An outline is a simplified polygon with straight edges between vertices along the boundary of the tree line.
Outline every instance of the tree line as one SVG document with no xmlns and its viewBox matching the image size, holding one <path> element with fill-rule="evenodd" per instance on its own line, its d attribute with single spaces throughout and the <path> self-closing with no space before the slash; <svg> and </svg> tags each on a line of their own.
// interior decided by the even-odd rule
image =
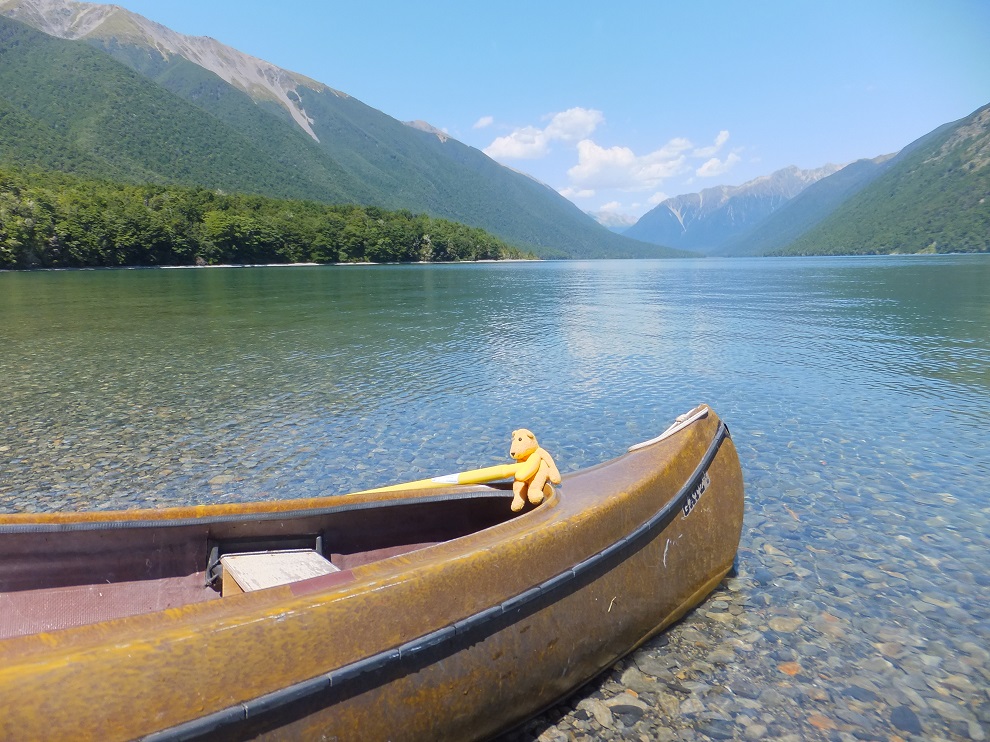
<svg viewBox="0 0 990 742">
<path fill-rule="evenodd" d="M 485 260 L 532 257 L 481 229 L 408 211 L 387 211 L 373 206 L 331 205 L 310 201 L 276 199 L 254 195 L 230 194 L 204 188 L 164 185 L 127 185 L 108 181 L 84 179 L 62 173 L 0 168 L 0 269 L 273 263 L 398 262 Z"/>
</svg>

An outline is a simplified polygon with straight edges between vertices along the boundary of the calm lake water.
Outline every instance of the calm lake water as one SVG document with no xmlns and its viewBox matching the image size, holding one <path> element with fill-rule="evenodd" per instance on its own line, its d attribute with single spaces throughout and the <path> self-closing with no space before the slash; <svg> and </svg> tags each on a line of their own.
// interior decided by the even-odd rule
<svg viewBox="0 0 990 742">
<path fill-rule="evenodd" d="M 715 721 L 737 732 L 838 739 L 859 729 L 859 738 L 985 739 L 990 730 L 990 256 L 570 262 L 461 265 L 0 273 L 0 510 L 10 512 L 129 507 L 323 495 L 507 461 L 510 430 L 532 428 L 564 472 L 597 462 L 659 432 L 678 414 L 706 401 L 728 422 L 740 453 L 748 489 L 741 576 L 671 632 L 670 658 L 696 671 L 703 702 L 668 719 L 700 736 Z M 705 640 L 678 644 L 683 631 L 699 631 Z M 698 645 L 734 658 L 697 656 Z M 759 695 L 733 692 L 750 683 Z"/>
</svg>

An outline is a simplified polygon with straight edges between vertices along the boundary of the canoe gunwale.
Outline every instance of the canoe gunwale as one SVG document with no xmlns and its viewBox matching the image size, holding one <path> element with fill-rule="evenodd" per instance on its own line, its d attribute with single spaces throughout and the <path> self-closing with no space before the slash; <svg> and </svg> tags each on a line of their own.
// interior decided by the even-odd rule
<svg viewBox="0 0 990 742">
<path fill-rule="evenodd" d="M 720 420 L 717 429 L 703 456 L 689 477 L 672 498 L 668 500 L 649 518 L 627 534 L 598 552 L 556 575 L 502 602 L 402 644 L 272 692 L 148 735 L 145 740 L 157 742 L 197 738 L 236 724 L 254 720 L 290 705 L 327 692 L 344 696 L 386 683 L 392 678 L 412 672 L 477 642 L 505 626 L 533 614 L 564 596 L 582 588 L 642 548 L 671 524 L 700 486 L 725 440 L 731 437 L 727 424 Z M 381 674 L 380 680 L 369 676 L 376 672 Z"/>
<path fill-rule="evenodd" d="M 477 485 L 466 491 L 450 491 L 442 493 L 376 501 L 352 502 L 294 510 L 279 510 L 237 513 L 228 513 L 196 517 L 149 519 L 132 518 L 99 520 L 43 522 L 4 523 L 0 514 L 0 535 L 29 533 L 34 534 L 111 530 L 179 528 L 193 526 L 209 526 L 214 524 L 274 521 L 325 516 L 343 512 L 420 504 L 440 503 L 457 500 L 501 498 L 509 500 L 513 497 L 511 490 L 485 485 Z M 488 489 L 478 490 L 478 486 L 484 486 Z M 327 499 L 338 499 L 332 496 Z"/>
</svg>

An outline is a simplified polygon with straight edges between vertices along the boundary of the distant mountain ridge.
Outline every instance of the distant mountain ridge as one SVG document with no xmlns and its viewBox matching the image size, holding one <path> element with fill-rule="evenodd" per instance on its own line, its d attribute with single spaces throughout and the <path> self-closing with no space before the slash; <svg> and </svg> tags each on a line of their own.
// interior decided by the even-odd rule
<svg viewBox="0 0 990 742">
<path fill-rule="evenodd" d="M 766 252 L 795 255 L 984 252 L 990 251 L 990 107 L 989 103 L 962 119 L 942 126 L 913 142 L 880 166 L 879 171 L 854 193 L 839 203 L 823 218 L 803 230 L 799 237 Z"/>
<path fill-rule="evenodd" d="M 841 170 L 843 165 L 829 165 L 805 171 L 793 166 L 751 180 L 739 186 L 719 186 L 667 199 L 646 214 L 622 234 L 633 238 L 683 249 L 704 252 L 716 252 L 726 243 L 751 229 L 811 185 Z"/>
<path fill-rule="evenodd" d="M 859 160 L 844 167 L 840 170 L 811 184 L 771 214 L 746 231 L 723 242 L 714 253 L 719 255 L 740 256 L 760 255 L 784 248 L 826 217 L 847 199 L 852 197 L 881 174 L 895 155 L 885 155 L 877 158 Z"/>
<path fill-rule="evenodd" d="M 0 163 L 58 169 L 128 182 L 173 183 L 291 198 L 309 198 L 330 203 L 355 203 L 427 214 L 479 227 L 543 257 L 630 257 L 674 255 L 672 251 L 632 240 L 610 232 L 552 189 L 495 161 L 424 123 L 405 124 L 329 86 L 288 71 L 204 37 L 187 37 L 118 7 L 57 0 L 0 0 Z M 49 34 L 31 36 L 28 25 Z"/>
<path fill-rule="evenodd" d="M 831 255 L 939 252 L 990 252 L 990 105 L 985 105 L 962 119 L 942 125 L 893 154 L 858 161 L 832 172 L 812 171 L 803 184 L 799 180 L 792 189 L 770 187 L 774 176 L 794 174 L 791 168 L 733 189 L 722 187 L 667 200 L 624 234 L 645 239 L 662 239 L 668 244 L 725 256 L 784 255 Z"/>
<path fill-rule="evenodd" d="M 607 228 L 618 233 L 623 233 L 636 223 L 637 219 L 633 216 L 612 211 L 601 210 L 599 211 L 590 211 L 586 212 L 598 222 Z"/>
</svg>

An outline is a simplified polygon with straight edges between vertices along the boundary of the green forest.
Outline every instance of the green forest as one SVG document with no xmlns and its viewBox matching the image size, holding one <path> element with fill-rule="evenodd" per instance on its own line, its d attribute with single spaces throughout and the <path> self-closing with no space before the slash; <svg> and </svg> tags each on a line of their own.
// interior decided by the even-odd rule
<svg viewBox="0 0 990 742">
<path fill-rule="evenodd" d="M 531 257 L 483 230 L 407 211 L 388 211 L 371 206 L 329 205 L 303 200 L 285 200 L 192 187 L 156 185 L 129 185 L 62 174 L 0 168 L 0 269 L 283 263 L 394 262 L 483 260 Z"/>
</svg>

